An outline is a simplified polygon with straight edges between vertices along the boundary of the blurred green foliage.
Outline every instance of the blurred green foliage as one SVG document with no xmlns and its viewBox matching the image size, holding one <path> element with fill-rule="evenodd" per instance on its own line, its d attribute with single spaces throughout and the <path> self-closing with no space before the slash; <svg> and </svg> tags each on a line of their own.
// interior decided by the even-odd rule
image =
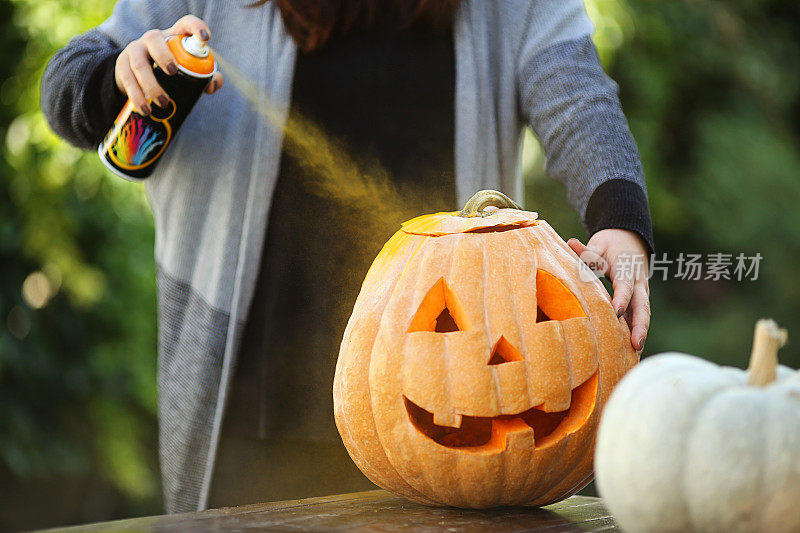
<svg viewBox="0 0 800 533">
<path fill-rule="evenodd" d="M 0 529 L 50 525 L 161 511 L 157 470 L 155 410 L 155 299 L 152 219 L 141 187 L 108 177 L 94 153 L 84 153 L 62 142 L 50 131 L 39 109 L 39 83 L 47 59 L 71 37 L 105 19 L 114 3 L 110 1 L 2 0 L 0 6 L 2 32 L 0 138 L 4 138 L 0 166 L 0 386 Z M 51 506 L 48 501 L 72 503 Z"/>
<path fill-rule="evenodd" d="M 82 153 L 59 140 L 49 131 L 39 110 L 39 78 L 49 56 L 75 34 L 99 23 L 111 11 L 112 0 L 0 0 L 0 137 L 6 141 L 0 148 L 0 521 L 0 529 L 27 528 L 161 512 L 157 463 L 155 408 L 155 293 L 152 219 L 141 187 L 106 175 L 94 153 Z M 688 0 L 672 2 L 641 0 L 587 0 L 587 7 L 598 28 L 595 38 L 603 63 L 620 85 L 623 104 L 643 157 L 655 225 L 657 253 L 761 253 L 764 258 L 757 282 L 652 280 L 653 324 L 645 354 L 681 349 L 726 364 L 745 366 L 755 319 L 770 315 L 800 339 L 800 287 L 793 280 L 800 254 L 800 179 L 800 3 L 771 0 Z M 543 156 L 531 136 L 526 143 L 527 204 L 566 236 L 585 235 L 559 184 L 545 177 Z M 794 343 L 780 352 L 784 363 L 800 367 L 800 351 Z"/>
</svg>

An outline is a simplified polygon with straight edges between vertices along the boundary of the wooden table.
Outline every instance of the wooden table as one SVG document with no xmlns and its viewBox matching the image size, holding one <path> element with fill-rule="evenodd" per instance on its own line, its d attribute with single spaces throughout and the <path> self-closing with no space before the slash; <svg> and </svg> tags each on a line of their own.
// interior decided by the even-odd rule
<svg viewBox="0 0 800 533">
<path fill-rule="evenodd" d="M 617 531 L 617 527 L 599 498 L 576 496 L 544 508 L 509 508 L 481 511 L 428 507 L 416 504 L 381 490 L 349 494 L 258 504 L 188 513 L 138 518 L 66 528 L 60 531 L 181 531 L 188 530 L 243 529 L 281 531 L 357 531 L 470 532 L 487 531 L 497 532 L 544 531 L 548 532 Z"/>
</svg>

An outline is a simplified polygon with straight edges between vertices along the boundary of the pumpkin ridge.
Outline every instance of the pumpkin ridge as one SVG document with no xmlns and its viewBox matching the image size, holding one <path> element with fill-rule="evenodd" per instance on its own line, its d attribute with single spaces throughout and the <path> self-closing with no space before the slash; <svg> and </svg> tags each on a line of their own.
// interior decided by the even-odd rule
<svg viewBox="0 0 800 533">
<path fill-rule="evenodd" d="M 419 277 L 419 273 L 427 264 L 428 258 L 436 252 L 436 243 L 428 238 L 423 238 L 419 250 L 420 256 L 414 261 L 409 260 L 402 270 L 388 299 L 390 302 L 394 297 L 402 284 L 410 274 L 409 265 L 414 264 L 414 275 L 418 278 L 416 282 L 410 284 L 416 294 L 423 283 Z M 434 494 L 430 479 L 426 476 L 415 479 L 413 483 L 400 472 L 389 459 L 392 467 L 400 478 L 415 491 L 424 494 Z M 407 451 L 414 456 L 416 462 L 420 462 L 419 451 L 413 446 L 408 446 Z M 417 298 L 410 298 L 407 305 L 412 309 L 416 304 Z M 382 432 L 378 430 L 378 437 L 382 446 L 386 446 Z M 452 397 L 451 386 L 448 380 L 446 384 L 448 392 L 448 397 Z M 385 314 L 389 306 L 387 305 L 381 316 L 381 325 L 386 318 Z M 422 491 L 415 486 L 421 483 L 427 491 Z M 377 411 L 374 405 L 371 414 L 374 420 Z M 403 308 L 404 313 L 409 312 L 408 308 Z M 372 357 L 370 362 L 371 366 L 374 360 Z M 433 501 L 437 501 L 434 497 L 430 496 Z M 407 334 L 403 343 L 407 342 Z M 452 259 L 448 264 L 452 265 Z"/>
<path fill-rule="evenodd" d="M 490 322 L 491 318 L 486 305 L 486 288 L 488 283 L 487 274 L 490 270 L 489 260 L 487 254 L 487 250 L 488 246 L 481 246 L 482 259 L 481 263 L 482 267 L 481 276 L 481 299 L 483 311 L 484 325 L 484 331 L 488 334 L 492 331 Z M 492 372 L 493 388 L 493 392 L 496 404 L 498 409 L 502 409 L 502 397 L 500 393 L 500 389 L 496 374 Z"/>
<path fill-rule="evenodd" d="M 551 458 L 550 467 L 544 475 L 540 484 L 541 487 L 548 487 L 537 491 L 531 501 L 538 501 L 540 505 L 544 503 L 549 503 L 552 498 L 550 495 L 558 489 L 561 482 L 573 472 L 567 470 L 560 475 L 554 476 L 554 471 L 556 467 L 567 452 L 572 440 L 571 433 L 564 436 L 565 437 L 544 449 L 551 449 L 553 445 L 558 445 L 557 452 L 553 458 Z M 600 399 L 600 382 L 599 384 L 600 371 L 599 352 L 598 354 L 597 370 L 588 379 L 597 378 L 597 387 L 595 393 L 594 404 L 587 420 L 593 416 L 596 416 L 597 404 Z M 567 367 L 571 369 L 569 358 L 567 358 Z M 563 328 L 559 323 L 558 325 L 562 332 L 563 339 Z M 570 384 L 572 381 L 572 376 L 570 372 Z M 566 340 L 565 338 L 565 350 L 567 350 Z"/>
<path fill-rule="evenodd" d="M 415 245 L 414 250 L 409 253 L 408 259 L 396 277 L 377 320 L 379 332 L 386 310 L 389 306 L 399 284 L 410 265 L 417 265 L 417 261 L 412 261 L 423 249 L 427 239 L 419 239 Z M 400 473 L 394 466 L 382 448 L 380 448 L 386 462 L 394 476 L 405 484 L 404 490 L 410 490 L 412 495 L 426 501 L 430 501 L 422 492 L 413 487 Z M 347 415 L 347 411 L 346 407 L 342 411 L 345 422 L 345 427 L 351 443 L 357 444 L 354 448 L 359 452 L 360 462 L 370 463 L 364 460 L 361 454 L 364 450 L 357 443 L 361 442 L 360 439 L 353 438 L 350 428 L 355 426 Z M 372 406 L 373 395 L 371 390 L 369 377 L 370 371 L 367 371 L 365 392 L 369 405 Z M 374 408 L 370 408 L 370 423 L 376 435 L 380 441 L 380 434 L 375 416 Z M 376 336 L 370 341 L 369 352 L 369 365 L 371 368 L 373 361 L 373 356 L 378 337 Z M 378 473 L 379 481 L 386 483 L 384 478 Z M 387 257 L 387 262 L 391 259 Z M 381 485 L 383 483 L 375 483 Z"/>
<path fill-rule="evenodd" d="M 506 338 L 505 334 L 501 334 L 500 338 L 495 345 L 495 351 L 503 339 L 519 352 L 519 360 L 525 361 L 526 357 L 525 336 L 520 334 L 516 343 L 513 343 Z M 521 320 L 516 298 L 512 296 L 510 299 L 514 323 L 516 324 L 518 330 Z M 505 292 L 510 295 L 515 293 L 509 285 L 510 276 L 503 276 Z M 502 254 L 504 271 L 511 272 L 510 265 L 509 254 Z M 527 380 L 522 380 L 525 387 L 524 395 L 531 401 L 529 388 Z M 514 234 L 520 242 L 522 242 L 520 234 Z M 536 258 L 535 254 L 531 256 L 535 264 Z M 518 343 L 521 348 L 516 348 Z M 525 247 L 524 242 L 521 246 Z M 535 283 L 534 285 L 534 293 L 535 291 Z M 511 235 L 509 238 L 513 238 Z"/>
<path fill-rule="evenodd" d="M 537 309 L 540 309 L 540 295 L 539 272 L 547 272 L 540 267 L 537 254 L 530 241 L 524 238 L 522 234 L 517 235 L 529 255 L 536 258 L 536 273 L 534 277 L 534 286 L 535 296 L 537 303 Z M 568 375 L 570 379 L 570 387 L 573 388 L 571 365 L 568 349 L 567 340 L 560 322 L 556 322 L 565 346 L 565 353 Z M 528 234 L 534 239 L 536 239 L 539 246 L 543 246 L 544 242 L 542 238 L 531 230 Z M 586 317 L 585 309 L 578 300 L 578 304 L 581 308 L 584 317 Z M 556 276 L 548 272 L 548 275 L 557 280 Z M 572 292 L 570 288 L 564 287 L 567 291 Z M 577 299 L 577 297 L 573 292 L 573 297 Z M 599 368 L 599 357 L 597 364 Z M 523 346 L 524 344 L 524 335 L 523 337 Z"/>
<path fill-rule="evenodd" d="M 564 350 L 567 363 L 568 374 L 570 383 L 570 388 L 573 389 L 575 388 L 573 372 L 572 365 L 572 353 L 571 351 L 572 349 L 570 340 L 566 334 L 563 326 L 560 322 L 558 325 L 564 340 Z M 598 373 L 599 371 L 599 362 L 598 364 Z M 595 399 L 595 405 L 596 403 L 596 397 Z M 598 387 L 599 390 L 599 384 Z"/>
<path fill-rule="evenodd" d="M 679 466 L 680 473 L 679 477 L 682 481 L 679 501 L 682 507 L 681 512 L 684 516 L 689 516 L 693 522 L 695 518 L 690 502 L 686 500 L 687 489 L 686 485 L 689 460 L 689 450 L 692 440 L 692 436 L 699 425 L 703 412 L 712 404 L 715 399 L 715 395 L 725 388 L 721 385 L 707 390 L 705 395 L 701 398 L 692 406 L 693 418 L 690 425 L 685 428 L 685 433 L 686 437 L 682 443 L 681 463 Z"/>
<path fill-rule="evenodd" d="M 481 294 L 480 301 L 483 302 L 482 309 L 483 307 L 484 331 L 488 333 L 492 331 L 490 322 L 490 318 L 486 304 L 486 287 L 489 280 L 487 278 L 487 273 L 489 269 L 487 254 L 487 246 L 481 246 L 481 253 L 482 257 L 481 262 L 482 267 L 481 272 Z"/>
<path fill-rule="evenodd" d="M 523 249 L 525 249 L 529 257 L 534 258 L 534 265 L 538 271 L 539 263 L 538 256 L 536 255 L 531 243 L 530 240 L 538 238 L 530 231 L 528 232 L 513 234 L 518 239 L 521 244 Z M 528 371 L 528 365 L 530 364 L 525 356 L 528 352 L 528 348 L 525 339 L 525 335 L 521 333 L 520 335 L 521 341 L 521 348 L 526 367 L 526 374 Z M 526 387 L 526 393 L 530 403 L 533 400 L 528 379 L 524 380 Z M 533 289 L 534 297 L 538 297 L 538 289 L 535 277 L 533 278 Z M 516 314 L 516 301 L 515 304 L 515 317 L 519 325 L 520 322 L 518 317 Z M 530 239 L 524 237 L 530 237 Z"/>
<path fill-rule="evenodd" d="M 448 377 L 446 381 L 447 394 L 450 406 L 452 405 L 454 396 L 453 387 L 450 377 L 452 375 L 451 372 L 450 357 L 448 357 L 449 351 L 449 338 L 445 338 L 445 347 L 444 354 L 445 370 Z M 457 239 L 453 247 L 453 253 L 448 255 L 448 264 L 447 273 L 448 279 L 453 279 L 453 270 L 455 251 L 463 244 L 460 239 Z"/>
<path fill-rule="evenodd" d="M 371 478 L 368 473 L 372 473 L 375 478 L 382 478 L 363 457 L 361 448 L 354 444 L 358 442 L 352 435 L 348 411 L 344 405 L 343 379 L 345 379 L 342 373 L 348 373 L 347 366 L 350 358 L 340 357 L 337 361 L 334 379 L 334 416 L 337 427 L 342 435 L 343 441 L 353 443 L 353 446 L 346 446 L 350 455 L 359 466 L 363 463 L 368 469 L 364 472 Z M 403 240 L 395 234 L 384 245 L 365 276 L 365 281 L 354 305 L 354 312 L 364 306 L 364 301 L 369 299 L 366 289 L 373 276 L 377 276 L 377 272 L 381 266 L 378 260 L 389 247 L 396 246 L 398 242 Z M 343 338 L 342 346 L 339 353 L 348 353 L 342 348 L 351 342 L 353 326 L 348 322 Z M 369 346 L 370 358 L 375 339 L 371 339 Z M 422 243 L 417 240 L 417 248 Z M 367 394 L 371 397 L 371 392 L 367 390 Z M 388 297 L 384 306 L 388 305 Z M 385 273 L 385 267 L 380 273 Z"/>
<path fill-rule="evenodd" d="M 781 417 L 780 405 L 786 401 L 787 397 L 792 391 L 797 394 L 796 398 L 800 398 L 800 387 L 793 389 L 786 389 L 782 395 L 773 388 L 772 393 L 767 393 L 765 400 L 769 407 L 764 411 L 767 416 L 765 423 L 765 432 L 769 441 L 764 448 L 766 457 L 762 460 L 766 463 L 770 462 L 769 450 L 780 449 L 780 441 L 778 437 L 784 426 L 784 421 Z M 762 503 L 767 512 L 762 514 L 759 529 L 763 531 L 768 531 L 776 527 L 775 517 L 785 514 L 781 509 L 775 510 L 770 508 L 777 496 L 775 488 L 767 486 L 768 469 L 762 469 L 760 493 L 764 495 Z"/>
<path fill-rule="evenodd" d="M 504 413 L 506 405 L 502 393 L 497 372 L 491 372 L 493 392 L 497 400 L 498 410 Z M 483 255 L 484 267 L 486 266 L 485 263 L 488 259 L 487 250 L 490 246 L 496 246 L 494 235 L 487 235 L 488 245 L 482 247 Z M 484 294 L 481 300 L 484 304 L 484 316 L 487 317 L 489 313 L 486 305 L 485 290 L 486 285 L 482 283 L 482 288 Z M 492 354 L 496 349 L 499 344 L 503 339 L 502 334 L 490 353 L 490 358 L 486 365 L 492 365 L 491 360 Z M 492 330 L 487 326 L 486 331 L 488 335 Z M 493 423 L 490 427 L 493 433 L 494 431 Z M 505 441 L 503 446 L 505 449 Z"/>
</svg>

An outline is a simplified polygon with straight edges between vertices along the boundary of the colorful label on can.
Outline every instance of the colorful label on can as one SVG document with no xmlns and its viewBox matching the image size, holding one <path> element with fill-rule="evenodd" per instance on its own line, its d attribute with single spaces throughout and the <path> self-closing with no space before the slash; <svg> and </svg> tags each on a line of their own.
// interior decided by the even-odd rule
<svg viewBox="0 0 800 533">
<path fill-rule="evenodd" d="M 170 105 L 163 109 L 153 105 L 153 112 L 148 116 L 142 116 L 133 109 L 132 104 L 128 102 L 116 120 L 114 126 L 105 139 L 103 149 L 114 164 L 124 170 L 138 170 L 149 166 L 159 158 L 171 140 L 172 130 L 169 120 L 175 113 L 175 103 L 170 98 Z"/>
</svg>

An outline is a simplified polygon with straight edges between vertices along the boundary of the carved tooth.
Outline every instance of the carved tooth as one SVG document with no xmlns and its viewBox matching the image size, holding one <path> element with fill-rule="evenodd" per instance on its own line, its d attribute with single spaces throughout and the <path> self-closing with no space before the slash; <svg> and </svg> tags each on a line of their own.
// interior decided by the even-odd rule
<svg viewBox="0 0 800 533">
<path fill-rule="evenodd" d="M 571 398 L 567 398 L 566 402 L 562 399 L 558 399 L 540 404 L 534 407 L 537 409 L 549 413 L 561 412 L 566 411 L 571 407 Z"/>
<path fill-rule="evenodd" d="M 454 413 L 455 412 L 439 413 L 435 412 L 433 415 L 433 421 L 435 425 L 457 428 L 461 426 L 462 420 L 462 415 Z"/>
</svg>

